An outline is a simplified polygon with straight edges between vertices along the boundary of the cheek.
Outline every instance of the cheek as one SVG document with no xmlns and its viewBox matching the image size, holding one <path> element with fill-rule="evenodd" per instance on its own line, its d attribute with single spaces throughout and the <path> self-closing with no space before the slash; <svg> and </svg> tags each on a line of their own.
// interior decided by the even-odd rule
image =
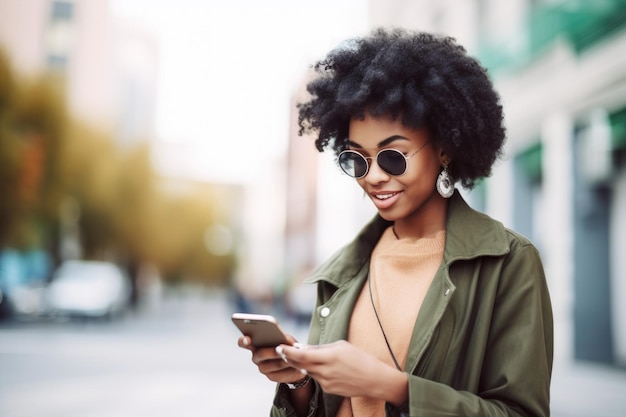
<svg viewBox="0 0 626 417">
<path fill-rule="evenodd" d="M 440 163 L 434 155 L 432 158 L 424 158 L 412 167 L 407 172 L 411 177 L 414 181 L 434 183 L 441 169 Z"/>
<path fill-rule="evenodd" d="M 405 189 L 411 194 L 420 194 L 426 192 L 430 189 L 435 187 L 435 182 L 431 178 L 430 174 L 422 173 L 421 175 L 405 177 L 400 180 L 403 184 Z"/>
<path fill-rule="evenodd" d="M 420 165 L 412 169 L 407 170 L 406 174 L 402 176 L 405 181 L 418 183 L 426 181 L 429 181 L 429 179 L 438 174 L 431 166 Z"/>
</svg>

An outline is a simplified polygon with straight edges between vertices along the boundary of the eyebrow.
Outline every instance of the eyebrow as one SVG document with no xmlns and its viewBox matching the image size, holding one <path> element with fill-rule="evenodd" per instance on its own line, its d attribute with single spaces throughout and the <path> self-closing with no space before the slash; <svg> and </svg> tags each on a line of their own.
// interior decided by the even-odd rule
<svg viewBox="0 0 626 417">
<path fill-rule="evenodd" d="M 380 148 L 388 145 L 397 140 L 409 140 L 408 138 L 400 135 L 393 135 L 379 142 L 377 146 Z M 348 139 L 348 145 L 352 147 L 357 148 L 363 149 L 363 147 L 359 144 Z"/>
</svg>

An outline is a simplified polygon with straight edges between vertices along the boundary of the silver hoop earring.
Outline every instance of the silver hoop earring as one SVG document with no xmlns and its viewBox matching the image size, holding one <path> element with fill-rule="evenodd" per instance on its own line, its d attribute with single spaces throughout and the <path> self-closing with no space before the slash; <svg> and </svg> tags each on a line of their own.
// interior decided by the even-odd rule
<svg viewBox="0 0 626 417">
<path fill-rule="evenodd" d="M 447 166 L 445 166 L 441 172 L 438 177 L 436 182 L 436 186 L 437 190 L 441 196 L 445 198 L 449 198 L 453 195 L 454 191 L 454 185 L 452 180 L 447 170 Z"/>
</svg>

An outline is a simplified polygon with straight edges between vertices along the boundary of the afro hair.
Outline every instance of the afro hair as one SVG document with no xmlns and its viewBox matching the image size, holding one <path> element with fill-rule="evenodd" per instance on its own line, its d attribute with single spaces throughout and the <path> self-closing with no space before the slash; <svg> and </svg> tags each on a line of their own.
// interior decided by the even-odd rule
<svg viewBox="0 0 626 417">
<path fill-rule="evenodd" d="M 450 175 L 464 187 L 470 189 L 474 187 L 477 180 L 490 175 L 493 163 L 500 156 L 505 137 L 504 118 L 499 96 L 495 90 L 485 68 L 475 59 L 467 55 L 466 50 L 455 42 L 454 38 L 404 30 L 378 28 L 365 37 L 352 39 L 342 44 L 314 65 L 315 77 L 306 85 L 311 99 L 298 105 L 299 134 L 316 134 L 315 146 L 320 152 L 331 148 L 336 154 L 347 147 L 349 123 L 352 117 L 363 118 L 366 112 L 375 117 L 389 115 L 409 128 L 425 128 L 431 133 L 433 142 L 442 147 L 451 160 L 448 168 Z"/>
</svg>

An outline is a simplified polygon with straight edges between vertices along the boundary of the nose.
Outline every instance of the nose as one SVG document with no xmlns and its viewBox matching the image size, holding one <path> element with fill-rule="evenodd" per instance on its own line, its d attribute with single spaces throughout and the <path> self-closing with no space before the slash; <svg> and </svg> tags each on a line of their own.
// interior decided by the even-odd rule
<svg viewBox="0 0 626 417">
<path fill-rule="evenodd" d="M 369 169 L 367 175 L 363 179 L 367 182 L 371 184 L 377 184 L 388 181 L 391 176 L 379 167 L 376 157 L 369 160 Z"/>
</svg>

